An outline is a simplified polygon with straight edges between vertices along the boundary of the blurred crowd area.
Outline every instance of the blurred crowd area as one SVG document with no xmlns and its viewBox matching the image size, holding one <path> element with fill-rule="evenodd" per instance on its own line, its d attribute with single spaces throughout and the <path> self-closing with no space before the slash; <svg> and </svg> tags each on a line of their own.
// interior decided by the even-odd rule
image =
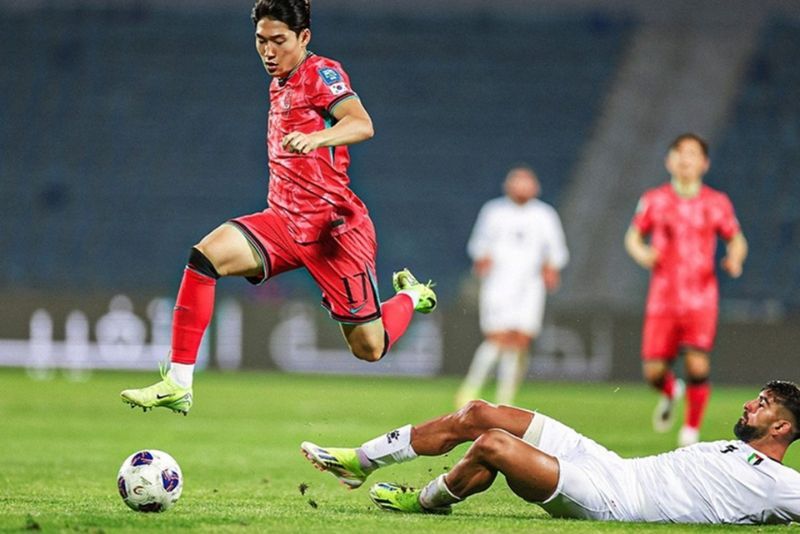
<svg viewBox="0 0 800 534">
<path fill-rule="evenodd" d="M 404 3 L 406 10 L 376 2 L 314 2 L 311 49 L 341 61 L 375 122 L 375 139 L 351 149 L 353 189 L 367 202 L 378 232 L 380 289 L 388 294 L 390 271 L 406 266 L 437 282 L 443 304 L 456 301 L 470 286 L 466 242 L 480 205 L 500 193 L 505 170 L 516 162 L 527 162 L 540 174 L 542 198 L 559 209 L 573 256 L 555 303 L 641 308 L 648 276 L 623 253 L 622 238 L 641 192 L 667 179 L 662 163 L 668 141 L 683 131 L 694 130 L 710 139 L 712 166 L 706 182 L 730 194 L 751 248 L 744 275 L 736 281 L 721 277 L 723 310 L 790 315 L 800 308 L 800 38 L 800 8 L 796 2 L 671 2 L 622 2 L 468 2 Z M 255 54 L 248 2 L 18 2 L 0 1 L 0 78 L 0 293 L 21 290 L 174 292 L 191 245 L 227 218 L 264 209 L 268 179 L 264 141 L 269 81 Z M 317 293 L 305 275 L 289 275 L 257 290 L 240 281 L 222 284 L 223 291 L 268 299 Z"/>
</svg>

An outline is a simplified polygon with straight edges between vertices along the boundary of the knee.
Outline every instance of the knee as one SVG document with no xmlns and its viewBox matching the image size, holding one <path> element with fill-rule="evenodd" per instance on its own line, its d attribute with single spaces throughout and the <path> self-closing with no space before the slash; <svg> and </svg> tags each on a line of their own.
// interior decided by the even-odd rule
<svg viewBox="0 0 800 534">
<path fill-rule="evenodd" d="M 512 437 L 509 433 L 503 430 L 494 428 L 487 431 L 480 435 L 474 442 L 469 452 L 478 457 L 491 463 L 493 459 L 503 454 L 503 452 L 510 449 L 510 441 Z"/>
<path fill-rule="evenodd" d="M 380 344 L 372 343 L 368 341 L 361 341 L 363 342 L 349 344 L 351 352 L 356 358 L 368 362 L 376 362 L 381 359 L 384 353 L 384 348 L 382 343 Z"/>
<path fill-rule="evenodd" d="M 657 388 L 661 387 L 665 379 L 666 373 L 666 369 L 659 367 L 649 367 L 645 366 L 643 369 L 643 376 L 646 381 L 653 386 Z"/>
<path fill-rule="evenodd" d="M 459 426 L 470 436 L 474 439 L 490 429 L 500 426 L 499 422 L 495 422 L 497 410 L 496 406 L 483 400 L 472 400 L 457 411 L 457 418 Z"/>
<path fill-rule="evenodd" d="M 686 371 L 687 378 L 691 381 L 699 381 L 701 382 L 707 379 L 710 373 L 710 363 L 708 357 L 704 355 L 694 355 L 691 357 L 687 357 L 685 361 Z"/>
<path fill-rule="evenodd" d="M 216 268 L 206 251 L 201 248 L 200 245 L 197 245 L 191 249 L 187 263 L 192 269 L 208 277 L 215 279 L 219 279 L 221 275 Z"/>
</svg>

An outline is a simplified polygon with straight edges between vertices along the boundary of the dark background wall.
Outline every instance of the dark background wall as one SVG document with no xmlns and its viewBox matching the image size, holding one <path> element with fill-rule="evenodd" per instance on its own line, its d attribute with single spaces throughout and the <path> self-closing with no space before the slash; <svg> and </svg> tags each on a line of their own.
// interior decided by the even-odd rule
<svg viewBox="0 0 800 534">
<path fill-rule="evenodd" d="M 264 143 L 268 79 L 254 51 L 248 2 L 20 2 L 0 0 L 0 199 L 0 337 L 24 338 L 31 313 L 38 306 L 107 308 L 108 296 L 123 291 L 141 300 L 146 295 L 173 295 L 190 246 L 225 219 L 264 208 L 268 181 Z M 439 283 L 446 373 L 461 373 L 479 337 L 465 244 L 480 205 L 499 193 L 503 174 L 510 164 L 526 160 L 540 172 L 545 200 L 560 208 L 570 187 L 574 168 L 604 117 L 604 106 L 636 33 L 665 12 L 658 2 L 613 2 L 601 9 L 577 0 L 564 3 L 499 2 L 494 8 L 472 2 L 410 3 L 404 8 L 356 1 L 315 4 L 312 50 L 341 61 L 375 122 L 376 138 L 351 149 L 353 189 L 368 203 L 379 234 L 379 288 L 388 295 L 391 270 L 405 266 Z M 757 12 L 763 20 L 730 109 L 714 141 L 708 182 L 729 192 L 752 247 L 743 279 L 722 281 L 723 306 L 718 377 L 735 382 L 751 377 L 742 361 L 791 372 L 800 305 L 800 37 L 800 14 L 793 3 L 762 2 Z M 622 309 L 580 294 L 592 307 L 552 298 L 548 319 L 590 336 L 585 326 L 595 318 L 614 323 L 612 378 L 637 378 L 640 307 Z M 256 289 L 237 279 L 220 283 L 221 294 L 236 297 L 251 313 L 268 315 L 292 299 L 315 303 L 319 292 L 304 273 L 292 273 Z M 702 1 L 694 14 L 725 25 L 735 9 L 716 13 Z M 265 346 L 254 341 L 245 352 L 247 362 L 260 362 Z M 572 248 L 573 258 L 588 252 Z"/>
</svg>

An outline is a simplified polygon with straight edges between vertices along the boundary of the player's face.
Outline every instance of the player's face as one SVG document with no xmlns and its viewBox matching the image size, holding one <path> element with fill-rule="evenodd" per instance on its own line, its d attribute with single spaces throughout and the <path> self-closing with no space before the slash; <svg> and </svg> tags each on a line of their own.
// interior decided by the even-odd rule
<svg viewBox="0 0 800 534">
<path fill-rule="evenodd" d="M 256 24 L 255 41 L 257 51 L 268 74 L 274 77 L 283 78 L 289 75 L 300 63 L 306 55 L 306 48 L 310 39 L 310 30 L 304 29 L 298 35 L 283 22 L 268 18 L 263 18 Z"/>
<path fill-rule="evenodd" d="M 505 187 L 506 193 L 511 200 L 519 204 L 523 204 L 537 196 L 539 192 L 539 187 L 538 180 L 530 172 L 522 170 L 512 170 L 506 178 Z"/>
<path fill-rule="evenodd" d="M 755 440 L 762 437 L 767 434 L 772 424 L 783 418 L 783 407 L 780 403 L 776 402 L 772 393 L 768 390 L 763 390 L 756 399 L 751 400 L 744 404 L 744 411 L 742 416 L 737 422 L 734 427 L 734 432 L 735 436 L 743 441 L 748 442 Z"/>
<path fill-rule="evenodd" d="M 681 180 L 694 181 L 700 180 L 704 174 L 708 171 L 710 162 L 704 153 L 701 144 L 692 139 L 685 139 L 674 148 L 670 150 L 666 158 L 665 163 L 668 172 L 674 177 Z"/>
</svg>

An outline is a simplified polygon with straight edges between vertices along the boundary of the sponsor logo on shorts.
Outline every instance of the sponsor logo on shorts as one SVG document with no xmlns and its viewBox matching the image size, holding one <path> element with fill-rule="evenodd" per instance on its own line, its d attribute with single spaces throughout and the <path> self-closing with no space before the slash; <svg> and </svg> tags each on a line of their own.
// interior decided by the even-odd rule
<svg viewBox="0 0 800 534">
<path fill-rule="evenodd" d="M 365 302 L 360 305 L 361 306 L 353 307 L 349 308 L 349 312 L 352 314 L 356 314 L 364 308 L 366 304 L 366 302 Z"/>
</svg>

